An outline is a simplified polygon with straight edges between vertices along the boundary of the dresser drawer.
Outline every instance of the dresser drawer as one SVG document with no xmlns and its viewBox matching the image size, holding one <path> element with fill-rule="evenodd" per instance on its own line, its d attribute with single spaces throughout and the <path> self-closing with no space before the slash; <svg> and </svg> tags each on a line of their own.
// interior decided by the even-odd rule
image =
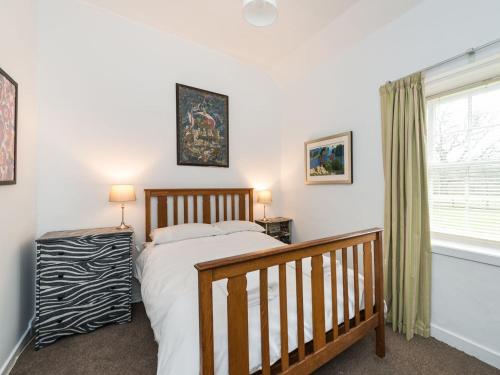
<svg viewBox="0 0 500 375">
<path fill-rule="evenodd" d="M 87 304 L 78 304 L 74 305 L 62 303 L 48 308 L 41 308 L 37 317 L 37 345 L 40 347 L 51 343 L 62 337 L 76 333 L 83 333 L 92 331 L 100 327 L 110 323 L 125 323 L 131 321 L 130 297 L 129 293 L 120 292 L 113 294 L 107 294 Z"/>
<path fill-rule="evenodd" d="M 131 239 L 130 235 L 124 234 L 119 234 L 112 236 L 92 236 L 80 238 L 73 238 L 53 240 L 39 243 L 38 248 L 40 256 L 40 261 L 41 265 L 59 262 L 77 262 L 100 259 L 101 258 L 118 258 L 122 257 L 130 252 L 131 244 Z"/>
<path fill-rule="evenodd" d="M 44 264 L 40 264 L 39 269 L 39 282 L 41 288 L 71 286 L 89 282 L 112 278 L 119 279 L 128 277 L 131 271 L 130 257 L 126 255 L 118 258 L 111 258 L 107 257 L 89 261 L 77 262 L 66 261 L 56 262 L 49 262 Z"/>
<path fill-rule="evenodd" d="M 130 297 L 130 279 L 108 279 L 97 281 L 93 281 L 82 284 L 69 287 L 53 287 L 44 289 L 40 289 L 40 300 L 39 307 L 40 317 L 51 311 L 63 311 L 66 309 L 70 310 L 74 309 L 79 311 L 84 310 L 97 305 L 105 307 L 120 304 L 116 301 L 124 300 L 127 303 Z"/>
</svg>

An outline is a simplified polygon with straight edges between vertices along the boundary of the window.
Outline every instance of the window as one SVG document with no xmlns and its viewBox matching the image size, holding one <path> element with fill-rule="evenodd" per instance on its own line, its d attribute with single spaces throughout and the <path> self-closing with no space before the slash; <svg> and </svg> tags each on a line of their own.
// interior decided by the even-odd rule
<svg viewBox="0 0 500 375">
<path fill-rule="evenodd" d="M 492 241 L 500 241 L 500 81 L 429 100 L 427 104 L 428 128 L 428 167 L 430 215 L 432 232 L 463 236 Z"/>
</svg>

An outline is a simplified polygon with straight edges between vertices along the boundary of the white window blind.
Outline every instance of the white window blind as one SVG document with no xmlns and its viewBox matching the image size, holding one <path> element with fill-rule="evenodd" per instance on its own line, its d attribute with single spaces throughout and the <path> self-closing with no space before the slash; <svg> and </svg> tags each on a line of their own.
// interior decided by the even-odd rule
<svg viewBox="0 0 500 375">
<path fill-rule="evenodd" d="M 427 104 L 428 128 L 428 167 L 431 228 L 432 232 L 463 236 L 493 241 L 500 241 L 500 83 L 497 82 L 429 100 Z"/>
</svg>

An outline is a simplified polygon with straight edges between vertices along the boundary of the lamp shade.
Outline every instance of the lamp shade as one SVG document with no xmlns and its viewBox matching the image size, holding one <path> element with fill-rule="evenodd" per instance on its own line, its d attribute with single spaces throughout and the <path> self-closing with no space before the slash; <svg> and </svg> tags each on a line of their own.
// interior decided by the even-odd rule
<svg viewBox="0 0 500 375">
<path fill-rule="evenodd" d="M 135 201 L 136 197 L 134 187 L 133 185 L 112 185 L 109 194 L 109 201 L 112 202 L 122 202 Z"/>
<path fill-rule="evenodd" d="M 263 190 L 257 192 L 257 202 L 263 204 L 268 204 L 272 203 L 272 194 L 270 190 Z"/>
<path fill-rule="evenodd" d="M 255 26 L 262 27 L 271 25 L 275 20 L 277 18 L 278 12 L 276 0 L 243 0 L 243 14 L 245 19 L 251 24 Z"/>
</svg>

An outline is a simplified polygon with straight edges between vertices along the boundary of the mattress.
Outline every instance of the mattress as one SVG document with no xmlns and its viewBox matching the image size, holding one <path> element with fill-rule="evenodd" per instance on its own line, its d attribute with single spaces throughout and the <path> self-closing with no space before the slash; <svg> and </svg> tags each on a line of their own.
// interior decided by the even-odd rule
<svg viewBox="0 0 500 375">
<path fill-rule="evenodd" d="M 174 374 L 199 374 L 198 282 L 195 264 L 201 262 L 284 245 L 283 243 L 263 233 L 246 231 L 223 235 L 193 239 L 154 246 L 150 244 L 143 250 L 136 262 L 136 274 L 141 283 L 142 298 L 153 330 L 155 339 L 159 344 L 157 374 L 167 375 Z M 226 280 L 219 280 L 213 286 L 215 374 L 228 374 Z M 261 369 L 260 325 L 260 307 L 258 303 L 249 303 L 249 351 L 250 373 Z M 294 263 L 289 263 L 286 268 L 287 276 L 288 348 L 289 352 L 297 348 L 297 324 Z M 280 359 L 280 326 L 278 293 L 269 293 L 269 338 L 271 363 Z M 304 260 L 303 270 L 304 332 L 306 342 L 312 340 L 312 317 L 310 267 L 310 258 Z M 327 331 L 332 328 L 332 315 L 329 263 L 329 257 L 325 263 L 325 320 Z M 339 262 L 335 262 L 337 269 L 337 286 L 338 318 L 339 324 L 343 322 L 343 304 L 342 267 Z M 354 274 L 350 268 L 348 272 L 349 298 L 349 315 L 351 319 L 354 315 Z M 247 290 L 258 289 L 258 271 L 247 274 Z M 278 267 L 271 267 L 269 271 L 269 280 L 270 286 L 278 277 Z M 360 309 L 364 308 L 363 287 L 363 277 L 359 274 Z"/>
</svg>

